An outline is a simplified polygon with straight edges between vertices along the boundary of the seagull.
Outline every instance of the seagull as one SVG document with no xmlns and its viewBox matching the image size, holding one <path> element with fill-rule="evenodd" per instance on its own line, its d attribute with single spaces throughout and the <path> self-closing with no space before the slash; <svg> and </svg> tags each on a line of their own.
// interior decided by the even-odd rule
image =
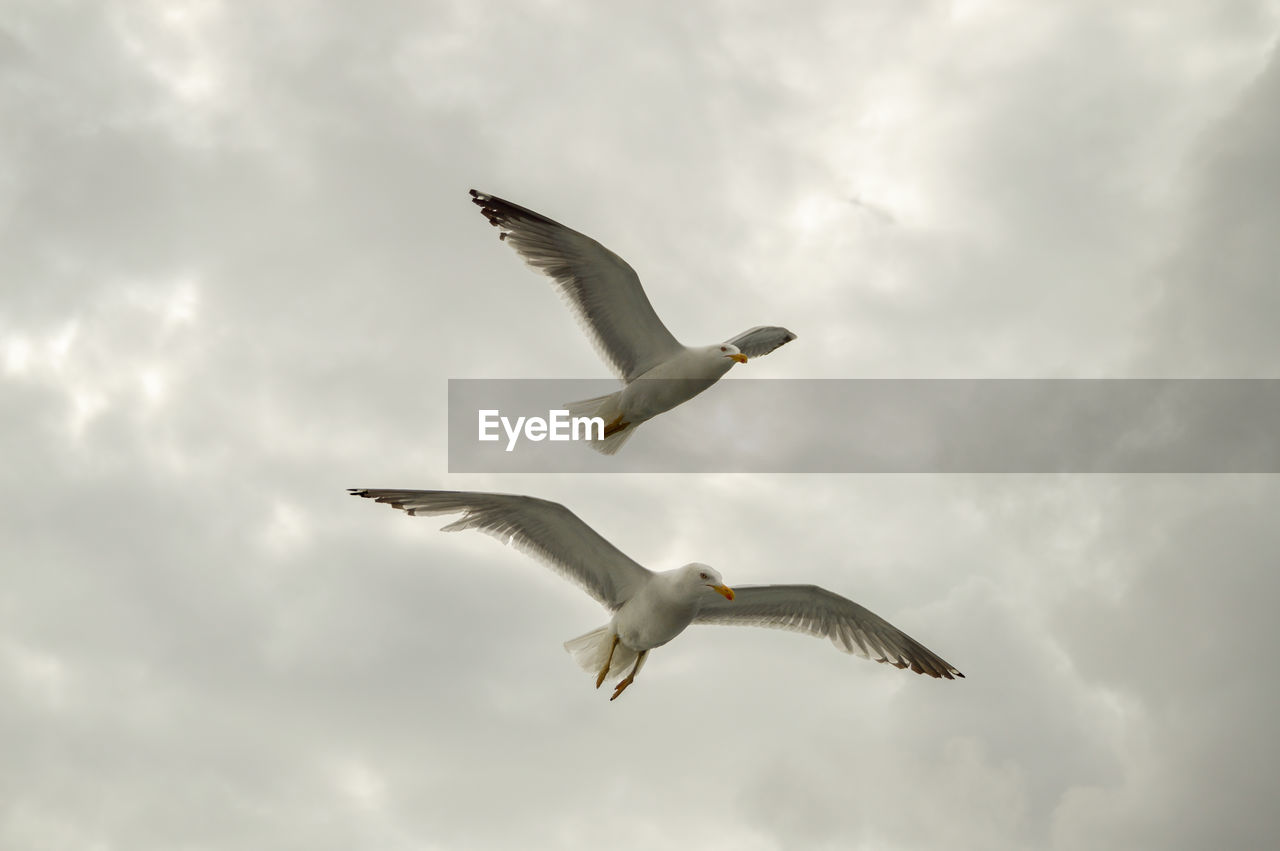
<svg viewBox="0 0 1280 851">
<path fill-rule="evenodd" d="M 756 326 L 722 343 L 696 347 L 683 346 L 658 318 L 633 267 L 598 242 L 540 214 L 500 198 L 472 189 L 470 195 L 488 221 L 500 230 L 500 238 L 510 244 L 530 266 L 548 275 L 574 312 L 604 360 L 624 383 L 622 391 L 566 404 L 571 416 L 600 417 L 604 423 L 602 438 L 588 444 L 604 454 L 615 454 L 640 424 L 698 395 L 724 376 L 732 366 L 766 354 L 797 337 L 793 332 L 778 326 Z"/>
<path fill-rule="evenodd" d="M 388 504 L 411 515 L 463 515 L 442 528 L 443 532 L 476 529 L 527 552 L 579 586 L 613 613 L 609 623 L 563 644 L 581 668 L 596 676 L 596 687 L 629 671 L 615 686 L 612 701 L 633 683 L 650 650 L 667 644 L 692 624 L 750 625 L 786 629 L 829 639 L 839 650 L 948 681 L 964 674 L 885 620 L 851 600 L 815 585 L 767 585 L 728 587 L 717 570 L 697 561 L 666 572 L 652 572 L 624 554 L 563 505 L 531 496 L 455 491 L 368 489 L 349 489 L 350 494 Z"/>
</svg>

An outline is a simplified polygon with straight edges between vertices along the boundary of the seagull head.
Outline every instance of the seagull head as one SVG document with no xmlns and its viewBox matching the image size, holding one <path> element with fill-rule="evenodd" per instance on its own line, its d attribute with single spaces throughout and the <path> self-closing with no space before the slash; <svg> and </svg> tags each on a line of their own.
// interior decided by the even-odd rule
<svg viewBox="0 0 1280 851">
<path fill-rule="evenodd" d="M 737 363 L 746 363 L 748 360 L 747 356 L 741 353 L 737 346 L 729 343 L 723 343 L 718 346 L 720 355 Z"/>
<path fill-rule="evenodd" d="M 732 601 L 735 595 L 733 590 L 725 585 L 719 572 L 706 564 L 698 563 L 691 563 L 682 567 L 684 583 L 696 593 L 702 593 L 703 588 L 709 589 Z"/>
</svg>

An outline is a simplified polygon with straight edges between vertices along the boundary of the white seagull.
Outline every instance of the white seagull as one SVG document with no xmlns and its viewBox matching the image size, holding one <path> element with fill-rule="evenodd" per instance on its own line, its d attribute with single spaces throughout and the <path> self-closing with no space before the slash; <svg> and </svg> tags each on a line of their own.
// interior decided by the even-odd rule
<svg viewBox="0 0 1280 851">
<path fill-rule="evenodd" d="M 350 489 L 351 494 L 391 505 L 411 515 L 463 514 L 461 518 L 443 527 L 443 531 L 480 530 L 533 555 L 582 588 L 613 613 L 606 625 L 566 642 L 564 646 L 584 670 L 596 675 L 596 688 L 630 670 L 616 686 L 610 700 L 616 699 L 634 680 L 650 650 L 668 643 L 691 624 L 733 624 L 782 628 L 827 638 L 843 651 L 937 678 L 953 679 L 965 675 L 924 646 L 869 610 L 835 593 L 813 585 L 726 586 L 717 570 L 698 562 L 665 572 L 651 572 L 621 552 L 561 504 L 528 496 L 449 491 Z"/>
<path fill-rule="evenodd" d="M 575 313 L 601 355 L 624 383 L 622 391 L 566 404 L 572 416 L 601 417 L 604 421 L 603 439 L 589 444 L 604 454 L 615 454 L 641 423 L 696 396 L 720 379 L 734 364 L 765 355 L 797 337 L 793 332 L 778 326 L 756 326 L 724 342 L 702 347 L 687 347 L 678 342 L 655 313 L 636 273 L 626 262 L 598 242 L 537 213 L 497 197 L 471 189 L 470 194 L 490 223 L 500 229 L 500 238 L 510 244 L 530 266 L 548 275 Z"/>
</svg>

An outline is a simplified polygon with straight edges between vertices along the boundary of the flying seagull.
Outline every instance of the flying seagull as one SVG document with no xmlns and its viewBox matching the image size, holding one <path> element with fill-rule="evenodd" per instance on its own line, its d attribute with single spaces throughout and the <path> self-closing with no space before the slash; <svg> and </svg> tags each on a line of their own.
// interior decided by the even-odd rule
<svg viewBox="0 0 1280 851">
<path fill-rule="evenodd" d="M 564 647 L 584 670 L 596 675 L 596 687 L 623 675 L 609 700 L 616 699 L 634 680 L 650 650 L 668 643 L 691 624 L 751 625 L 787 629 L 826 638 L 843 651 L 937 678 L 953 679 L 965 675 L 918 642 L 857 603 L 815 585 L 766 585 L 729 588 L 715 569 L 697 562 L 664 572 L 651 572 L 621 552 L 561 504 L 528 496 L 449 491 L 350 489 L 350 494 L 390 505 L 411 515 L 463 514 L 442 531 L 477 529 L 527 552 L 574 582 L 613 613 L 609 623 L 565 643 Z"/>
<path fill-rule="evenodd" d="M 537 213 L 497 197 L 471 189 L 470 194 L 489 222 L 500 229 L 500 238 L 510 244 L 530 266 L 548 275 L 574 312 L 601 355 L 624 383 L 622 391 L 566 404 L 572 416 L 599 417 L 604 420 L 603 439 L 589 444 L 604 454 L 615 454 L 641 423 L 696 396 L 720 379 L 732 366 L 766 354 L 797 337 L 793 332 L 778 326 L 757 326 L 721 343 L 697 347 L 682 346 L 655 313 L 636 273 L 626 262 L 598 242 Z"/>
</svg>

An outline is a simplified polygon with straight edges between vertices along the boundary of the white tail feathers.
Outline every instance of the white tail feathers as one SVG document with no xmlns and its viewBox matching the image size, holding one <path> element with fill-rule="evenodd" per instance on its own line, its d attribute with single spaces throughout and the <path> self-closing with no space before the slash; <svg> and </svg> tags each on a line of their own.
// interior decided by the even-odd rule
<svg viewBox="0 0 1280 851">
<path fill-rule="evenodd" d="M 601 417 L 607 425 L 613 422 L 621 415 L 621 402 L 622 390 L 609 394 L 567 403 L 563 406 L 568 410 L 570 418 L 579 417 Z M 611 455 L 617 453 L 638 427 L 637 423 L 612 434 L 602 440 L 591 440 L 587 443 L 591 448 L 603 454 Z"/>
<path fill-rule="evenodd" d="M 597 676 L 609 658 L 610 650 L 613 645 L 614 634 L 609 624 L 563 643 L 564 647 L 583 670 Z M 638 652 L 620 643 L 613 650 L 613 655 L 605 681 L 614 681 L 629 673 L 638 656 Z"/>
<path fill-rule="evenodd" d="M 570 417 L 587 417 L 598 416 L 610 421 L 621 413 L 620 406 L 621 390 L 606 395 L 565 403 L 564 407 L 568 410 Z"/>
<path fill-rule="evenodd" d="M 607 437 L 602 441 L 590 441 L 588 445 L 600 453 L 608 455 L 616 454 L 637 429 L 638 425 L 631 425 L 622 430 L 615 432 Z"/>
</svg>

